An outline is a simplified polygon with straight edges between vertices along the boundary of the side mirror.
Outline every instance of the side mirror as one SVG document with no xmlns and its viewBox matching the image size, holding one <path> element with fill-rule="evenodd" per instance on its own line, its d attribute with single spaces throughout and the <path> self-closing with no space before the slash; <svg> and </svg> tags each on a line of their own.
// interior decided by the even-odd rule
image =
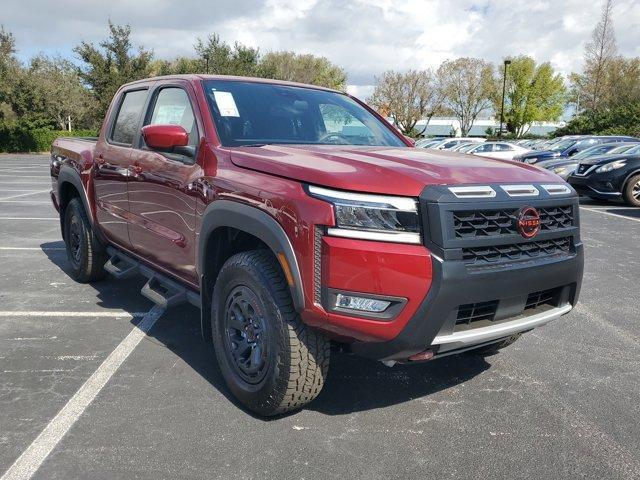
<svg viewBox="0 0 640 480">
<path fill-rule="evenodd" d="M 575 149 L 571 149 L 568 153 L 569 158 L 570 157 L 576 154 L 579 150 L 577 148 L 573 148 Z"/>
<path fill-rule="evenodd" d="M 416 143 L 416 141 L 412 138 L 408 136 L 404 135 L 403 134 L 404 139 L 410 143 L 412 147 L 415 147 Z"/>
<path fill-rule="evenodd" d="M 189 134 L 182 126 L 176 125 L 164 125 L 159 124 L 155 125 L 148 125 L 142 128 L 142 134 L 146 144 L 152 149 L 165 150 L 169 150 L 175 147 L 183 147 L 188 145 L 189 141 Z"/>
</svg>

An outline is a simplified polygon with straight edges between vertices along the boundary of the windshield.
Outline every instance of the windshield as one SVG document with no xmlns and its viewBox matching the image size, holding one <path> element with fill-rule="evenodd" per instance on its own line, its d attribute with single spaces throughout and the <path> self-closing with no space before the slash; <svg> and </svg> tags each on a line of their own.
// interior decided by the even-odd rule
<svg viewBox="0 0 640 480">
<path fill-rule="evenodd" d="M 563 151 L 576 143 L 576 140 L 566 140 L 555 143 L 547 148 L 551 151 L 555 151 L 556 152 Z"/>
<path fill-rule="evenodd" d="M 625 153 L 630 154 L 640 154 L 640 145 L 637 145 L 630 148 L 630 149 L 625 152 Z"/>
<path fill-rule="evenodd" d="M 628 145 L 623 145 L 615 148 L 609 151 L 610 154 L 620 154 L 630 152 L 635 148 L 637 148 L 637 145 L 631 144 L 626 144 Z"/>
<path fill-rule="evenodd" d="M 338 93 L 314 89 L 253 82 L 217 80 L 204 81 L 204 86 L 214 121 L 223 146 L 257 146 L 267 144 L 320 144 L 391 146 L 406 147 L 404 143 L 384 124 L 365 108 L 348 96 Z"/>
<path fill-rule="evenodd" d="M 578 160 L 587 158 L 592 156 L 601 155 L 609 152 L 616 147 L 614 145 L 597 145 L 588 148 L 574 155 L 572 158 Z"/>
<path fill-rule="evenodd" d="M 476 143 L 471 143 L 465 145 L 458 150 L 460 152 L 466 153 L 477 147 L 479 145 Z"/>
</svg>

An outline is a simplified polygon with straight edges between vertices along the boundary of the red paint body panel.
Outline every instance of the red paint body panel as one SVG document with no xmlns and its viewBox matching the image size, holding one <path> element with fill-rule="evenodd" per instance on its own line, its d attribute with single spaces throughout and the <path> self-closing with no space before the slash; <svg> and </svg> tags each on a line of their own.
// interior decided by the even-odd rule
<svg viewBox="0 0 640 480">
<path fill-rule="evenodd" d="M 177 146 L 184 146 L 188 145 L 189 139 L 189 134 L 181 125 L 147 125 L 141 129 L 146 144 L 152 148 L 161 149 L 171 148 Z"/>
<path fill-rule="evenodd" d="M 322 243 L 322 284 L 328 287 L 355 292 L 376 294 L 406 298 L 408 302 L 398 316 L 390 321 L 367 320 L 341 315 L 327 314 L 324 328 L 343 335 L 352 336 L 362 340 L 388 340 L 393 338 L 399 333 L 414 314 L 429 290 L 432 280 L 432 265 L 431 255 L 425 247 L 416 245 L 407 245 L 329 237 L 324 237 Z"/>
<path fill-rule="evenodd" d="M 389 128 L 408 148 L 288 145 L 235 148 L 224 148 L 220 144 L 202 85 L 202 80 L 219 77 L 187 75 L 134 82 L 118 91 L 106 118 L 110 118 L 122 90 L 126 88 L 154 88 L 178 84 L 186 90 L 193 106 L 200 135 L 196 160 L 193 164 L 174 162 L 160 153 L 133 146 L 114 145 L 106 141 L 109 122 L 105 122 L 97 143 L 71 139 L 57 139 L 52 146 L 52 159 L 61 157 L 62 165 L 52 169 L 54 205 L 60 202 L 57 179 L 60 168 L 70 168 L 80 177 L 94 226 L 109 241 L 150 265 L 195 289 L 199 289 L 198 248 L 202 216 L 207 206 L 220 199 L 239 202 L 264 211 L 279 223 L 293 247 L 303 283 L 304 307 L 300 313 L 304 321 L 342 340 L 388 340 L 397 336 L 428 293 L 432 280 L 431 254 L 424 246 L 396 244 L 326 237 L 322 241 L 322 281 L 327 287 L 408 298 L 404 309 L 392 321 L 381 321 L 327 313 L 314 299 L 314 238 L 316 226 L 335 225 L 332 205 L 306 194 L 302 182 L 338 189 L 409 196 L 416 196 L 428 185 L 442 184 L 523 183 L 559 183 L 559 177 L 532 166 L 459 154 L 410 148 L 411 143 L 389 124 Z M 291 85 L 297 84 L 260 79 L 241 80 Z M 384 122 L 382 118 L 365 105 L 367 109 Z"/>
<path fill-rule="evenodd" d="M 340 189 L 376 193 L 417 196 L 426 185 L 449 184 L 453 185 L 464 184 L 541 182 L 558 183 L 556 174 L 522 163 L 484 158 L 452 152 L 434 151 L 423 149 L 395 147 L 315 146 L 298 145 L 294 146 L 271 145 L 262 147 L 231 148 L 233 161 L 237 165 L 249 169 L 258 170 L 304 182 Z"/>
</svg>

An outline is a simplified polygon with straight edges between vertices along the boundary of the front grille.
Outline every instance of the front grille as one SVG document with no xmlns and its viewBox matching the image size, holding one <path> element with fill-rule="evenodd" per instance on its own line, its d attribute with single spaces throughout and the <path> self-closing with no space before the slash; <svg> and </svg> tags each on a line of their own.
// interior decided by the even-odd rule
<svg viewBox="0 0 640 480">
<path fill-rule="evenodd" d="M 498 305 L 498 300 L 491 301 L 481 302 L 476 303 L 460 305 L 458 309 L 456 325 L 469 325 L 474 322 L 483 321 L 493 321 Z"/>
<path fill-rule="evenodd" d="M 502 245 L 487 246 L 468 248 L 462 248 L 463 258 L 467 263 L 489 262 L 487 263 L 509 260 L 517 260 L 541 257 L 561 253 L 570 253 L 572 244 L 571 237 L 563 237 L 561 238 L 535 241 L 522 243 Z"/>
<path fill-rule="evenodd" d="M 536 309 L 542 305 L 557 306 L 559 297 L 562 290 L 562 287 L 555 288 L 541 291 L 530 293 L 527 298 L 525 306 L 525 310 Z"/>
<path fill-rule="evenodd" d="M 488 237 L 518 234 L 515 224 L 518 209 L 507 209 L 503 210 L 492 210 L 458 211 L 453 212 L 455 238 Z M 573 226 L 573 207 L 569 205 L 538 208 L 541 223 L 540 230 L 545 231 L 552 231 Z"/>
</svg>

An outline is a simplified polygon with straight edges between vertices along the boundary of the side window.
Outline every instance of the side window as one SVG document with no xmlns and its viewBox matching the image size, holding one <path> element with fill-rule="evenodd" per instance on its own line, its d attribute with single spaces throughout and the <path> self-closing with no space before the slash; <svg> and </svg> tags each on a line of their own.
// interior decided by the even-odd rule
<svg viewBox="0 0 640 480">
<path fill-rule="evenodd" d="M 362 137 L 362 141 L 356 143 L 368 143 L 365 139 L 374 137 L 370 129 L 348 111 L 339 105 L 331 104 L 319 104 L 319 108 L 326 132 L 325 137 L 329 138 L 333 135 L 352 138 L 355 137 Z"/>
<path fill-rule="evenodd" d="M 110 140 L 114 142 L 131 145 L 133 142 L 147 95 L 147 90 L 137 90 L 125 93 L 119 108 L 110 136 Z"/>
<path fill-rule="evenodd" d="M 159 124 L 166 125 L 181 125 L 189 134 L 189 146 L 196 147 L 198 140 L 198 134 L 197 127 L 193 110 L 187 94 L 183 89 L 175 87 L 169 87 L 161 90 L 157 95 L 150 120 L 148 124 L 153 125 Z"/>
<path fill-rule="evenodd" d="M 482 145 L 475 150 L 475 153 L 484 153 L 491 152 L 493 149 L 493 145 L 489 144 L 484 144 L 486 145 Z"/>
<path fill-rule="evenodd" d="M 513 151 L 513 147 L 511 145 L 507 144 L 496 144 L 495 146 L 495 150 L 498 151 Z"/>
</svg>

